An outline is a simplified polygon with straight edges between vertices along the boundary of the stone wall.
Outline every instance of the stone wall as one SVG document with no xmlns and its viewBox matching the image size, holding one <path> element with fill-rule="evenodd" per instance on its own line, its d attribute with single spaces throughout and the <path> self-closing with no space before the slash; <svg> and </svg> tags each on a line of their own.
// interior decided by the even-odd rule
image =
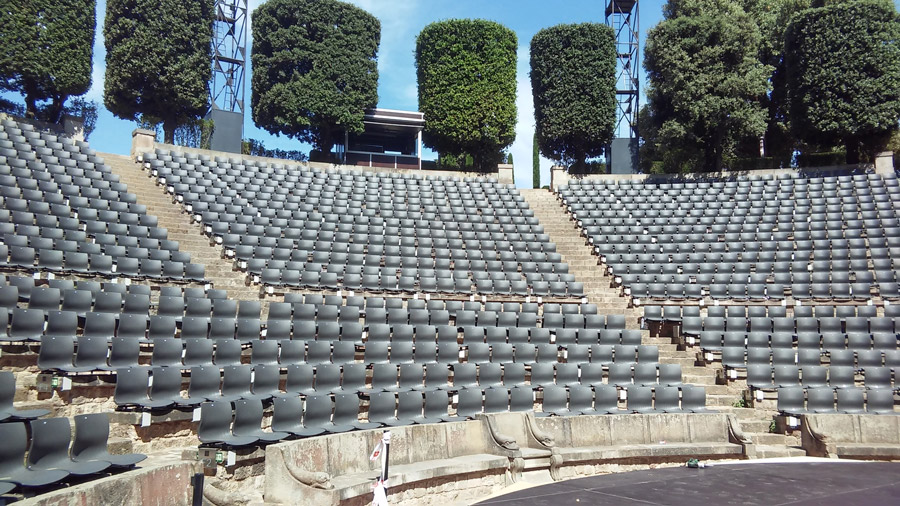
<svg viewBox="0 0 900 506">
<path fill-rule="evenodd" d="M 83 506 L 87 505 L 122 506 L 138 505 L 147 506 L 180 506 L 190 504 L 193 491 L 191 484 L 191 478 L 194 473 L 199 472 L 199 464 L 191 462 L 178 462 L 165 465 L 143 468 L 46 493 L 34 498 L 21 501 L 15 504 L 25 506 Z"/>
</svg>

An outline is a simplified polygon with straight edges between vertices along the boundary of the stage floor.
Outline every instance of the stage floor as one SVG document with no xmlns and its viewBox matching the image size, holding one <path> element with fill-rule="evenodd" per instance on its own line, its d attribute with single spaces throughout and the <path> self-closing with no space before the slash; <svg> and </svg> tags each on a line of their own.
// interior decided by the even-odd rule
<svg viewBox="0 0 900 506">
<path fill-rule="evenodd" d="M 715 465 L 700 469 L 692 469 L 684 467 L 639 471 L 577 479 L 530 488 L 483 501 L 479 505 L 510 505 L 514 504 L 559 506 L 573 504 L 597 505 L 674 505 L 707 506 L 727 504 L 756 505 L 863 505 L 900 504 L 900 463 L 878 462 L 824 462 L 772 463 L 764 461 L 754 463 L 746 462 Z"/>
</svg>

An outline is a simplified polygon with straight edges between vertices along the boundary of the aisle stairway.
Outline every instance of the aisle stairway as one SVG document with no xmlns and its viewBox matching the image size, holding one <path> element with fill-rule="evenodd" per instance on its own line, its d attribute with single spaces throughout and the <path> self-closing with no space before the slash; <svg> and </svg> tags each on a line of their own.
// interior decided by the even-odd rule
<svg viewBox="0 0 900 506">
<path fill-rule="evenodd" d="M 770 424 L 777 413 L 772 410 L 736 407 L 746 386 L 745 382 L 731 382 L 726 385 L 716 384 L 716 367 L 696 364 L 696 354 L 692 351 L 679 351 L 671 336 L 652 336 L 648 330 L 643 330 L 642 343 L 659 347 L 660 362 L 681 364 L 684 382 L 704 386 L 707 392 L 707 404 L 710 408 L 734 414 L 738 418 L 745 433 L 756 444 L 757 458 L 802 456 L 806 453 L 799 448 L 799 436 L 771 433 Z M 560 253 L 563 261 L 568 263 L 570 271 L 577 280 L 585 283 L 585 294 L 590 302 L 597 304 L 601 313 L 626 314 L 629 328 L 637 328 L 643 311 L 639 308 L 630 307 L 628 299 L 620 295 L 620 289 L 611 286 L 611 276 L 605 275 L 589 245 L 557 196 L 549 190 L 520 190 Z"/>
<path fill-rule="evenodd" d="M 169 239 L 178 241 L 180 250 L 190 252 L 192 262 L 204 264 L 206 277 L 213 284 L 214 288 L 226 290 L 229 298 L 240 300 L 258 299 L 258 291 L 245 286 L 245 275 L 233 269 L 232 263 L 223 259 L 221 246 L 212 246 L 207 236 L 203 234 L 200 226 L 192 221 L 189 214 L 167 194 L 163 186 L 158 186 L 139 165 L 126 156 L 100 153 L 114 174 L 118 175 L 123 183 L 127 184 L 129 191 L 137 195 L 139 203 L 146 205 L 148 214 L 156 215 L 159 220 L 159 227 L 167 229 Z"/>
<path fill-rule="evenodd" d="M 585 285 L 585 294 L 590 303 L 597 304 L 600 314 L 626 314 L 628 328 L 638 328 L 642 309 L 630 307 L 628 299 L 620 295 L 620 288 L 611 286 L 612 277 L 604 274 L 601 267 L 575 222 L 565 210 L 561 202 L 555 194 L 545 189 L 519 190 L 554 243 L 564 262 L 568 263 L 570 272 Z M 724 385 L 715 385 L 715 369 L 701 366 L 696 368 L 694 355 L 677 349 L 669 337 L 651 337 L 649 331 L 644 330 L 642 340 L 644 344 L 657 345 L 660 353 L 660 362 L 681 364 L 684 382 L 705 386 L 707 393 L 707 403 L 712 406 L 731 406 L 739 397 L 741 390 Z"/>
</svg>

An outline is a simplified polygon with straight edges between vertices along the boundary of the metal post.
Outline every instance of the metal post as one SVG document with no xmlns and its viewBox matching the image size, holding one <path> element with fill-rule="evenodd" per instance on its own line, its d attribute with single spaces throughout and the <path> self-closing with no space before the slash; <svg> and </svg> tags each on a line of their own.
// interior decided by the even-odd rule
<svg viewBox="0 0 900 506">
<path fill-rule="evenodd" d="M 387 484 L 388 477 L 388 473 L 390 450 L 389 452 L 390 444 L 390 430 L 384 432 L 383 438 L 384 444 L 384 451 L 385 453 L 384 458 L 384 462 L 382 474 L 382 482 Z"/>
<path fill-rule="evenodd" d="M 193 487 L 192 502 L 192 506 L 202 506 L 203 500 L 203 490 L 205 477 L 203 473 L 195 473 L 191 479 L 191 484 Z"/>
</svg>

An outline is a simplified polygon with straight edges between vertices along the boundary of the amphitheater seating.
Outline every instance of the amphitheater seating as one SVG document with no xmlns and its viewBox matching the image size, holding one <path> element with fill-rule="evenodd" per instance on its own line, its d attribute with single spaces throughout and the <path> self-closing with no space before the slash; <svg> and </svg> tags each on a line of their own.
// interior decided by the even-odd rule
<svg viewBox="0 0 900 506">
<path fill-rule="evenodd" d="M 86 274 L 111 278 L 147 279 L 172 282 L 204 282 L 204 266 L 191 263 L 189 254 L 179 251 L 177 242 L 168 240 L 166 230 L 157 227 L 157 217 L 147 214 L 145 209 L 92 150 L 84 143 L 37 130 L 29 124 L 6 119 L 0 122 L 0 198 L 3 204 L 0 214 L 0 231 L 4 245 L 0 250 L 0 269 L 19 270 L 39 270 L 42 275 L 51 277 L 56 274 Z"/>
<path fill-rule="evenodd" d="M 4 442 L 0 456 L 0 482 L 17 485 L 25 489 L 37 488 L 56 483 L 70 481 L 69 477 L 77 477 L 106 474 L 130 468 L 147 457 L 140 454 L 110 455 L 107 450 L 109 431 L 109 420 L 104 413 L 75 416 L 75 434 L 73 440 L 69 418 L 43 418 L 30 421 L 27 429 L 24 422 L 12 422 L 0 423 L 0 434 Z"/>
<path fill-rule="evenodd" d="M 790 317 L 783 306 L 749 306 L 733 305 L 707 308 L 705 316 L 700 316 L 699 308 L 683 307 L 692 316 L 685 316 L 671 312 L 668 320 L 658 306 L 648 306 L 644 316 L 647 322 L 681 324 L 681 333 L 689 343 L 696 343 L 707 358 L 720 356 L 726 378 L 737 378 L 737 370 L 746 370 L 747 385 L 752 390 L 777 392 L 778 408 L 782 414 L 798 416 L 807 413 L 856 413 L 893 414 L 893 393 L 900 389 L 894 378 L 900 364 L 900 349 L 898 345 L 897 309 L 892 305 L 884 306 L 880 317 L 876 306 L 844 306 L 822 305 L 793 307 Z"/>
<path fill-rule="evenodd" d="M 204 424 L 204 443 L 232 446 L 258 445 L 271 439 L 402 424 L 465 420 L 481 413 L 532 410 L 536 402 L 546 414 L 565 415 L 632 412 L 679 412 L 703 409 L 704 402 L 681 384 L 680 366 L 660 363 L 657 347 L 642 345 L 640 331 L 625 328 L 624 319 L 617 315 L 600 315 L 593 304 L 466 302 L 354 296 L 349 297 L 293 294 L 281 303 L 270 303 L 265 314 L 259 301 L 231 301 L 212 289 L 63 280 L 38 280 L 5 275 L 0 284 L 6 294 L 3 314 L 11 315 L 6 342 L 39 342 L 38 367 L 54 375 L 99 375 L 115 377 L 114 400 L 119 409 L 156 412 L 216 405 L 200 412 L 200 418 L 216 417 L 214 424 Z M 289 407 L 302 415 L 286 430 L 275 430 L 279 437 L 262 435 L 249 420 L 258 415 L 240 416 L 244 430 L 233 431 L 239 405 L 245 412 L 261 401 L 282 404 L 293 397 L 305 399 Z M 625 409 L 618 407 L 619 390 L 624 398 L 631 394 Z"/>
<path fill-rule="evenodd" d="M 695 301 L 700 299 L 778 301 L 789 295 L 795 300 L 832 301 L 868 301 L 874 293 L 885 299 L 897 298 L 896 272 L 900 258 L 900 225 L 895 209 L 900 198 L 900 187 L 896 177 L 862 173 L 828 174 L 798 174 L 737 176 L 729 179 L 614 181 L 581 180 L 559 188 L 559 195 L 606 267 L 629 296 L 640 301 Z"/>
<path fill-rule="evenodd" d="M 246 270 L 254 282 L 273 288 L 343 289 L 386 292 L 476 293 L 515 296 L 583 297 L 583 286 L 575 280 L 526 203 L 514 188 L 488 179 L 452 179 L 393 174 L 323 171 L 238 159 L 157 150 L 142 156 L 146 167 L 225 250 L 239 268 Z"/>
</svg>

